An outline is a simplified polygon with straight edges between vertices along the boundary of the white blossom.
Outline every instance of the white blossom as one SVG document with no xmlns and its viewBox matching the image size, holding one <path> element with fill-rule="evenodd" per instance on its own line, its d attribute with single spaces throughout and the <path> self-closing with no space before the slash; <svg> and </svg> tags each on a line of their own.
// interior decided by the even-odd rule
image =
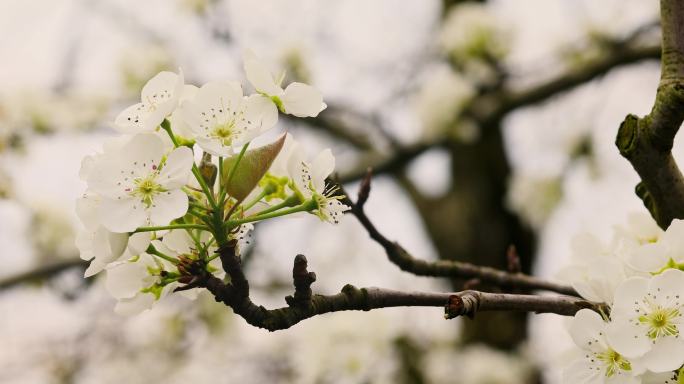
<svg viewBox="0 0 684 384">
<path fill-rule="evenodd" d="M 571 245 L 572 249 L 571 262 L 568 266 L 562 269 L 559 274 L 561 279 L 569 282 L 578 293 L 587 300 L 611 304 L 617 287 L 628 277 L 628 273 L 623 262 L 610 246 L 606 245 L 599 239 L 588 233 L 583 233 L 573 237 Z"/>
<path fill-rule="evenodd" d="M 172 220 L 185 214 L 188 207 L 188 197 L 181 189 L 188 180 L 193 162 L 192 151 L 186 147 L 176 148 L 166 155 L 163 141 L 157 136 L 150 134 L 140 134 L 135 136 L 117 152 L 100 160 L 88 177 L 88 187 L 102 197 L 99 213 L 99 219 L 102 225 L 113 232 L 130 232 L 141 226 L 148 225 L 166 225 Z"/>
<path fill-rule="evenodd" d="M 679 219 L 674 219 L 665 232 L 656 232 L 659 236 L 655 235 L 644 244 L 636 248 L 630 255 L 629 261 L 631 266 L 640 271 L 653 273 L 658 272 L 669 266 L 675 266 L 684 263 L 684 221 Z"/>
<path fill-rule="evenodd" d="M 575 344 L 582 349 L 583 357 L 576 361 L 566 368 L 563 374 L 563 383 L 574 384 L 598 384 L 602 383 L 615 384 L 629 384 L 641 382 L 634 375 L 632 364 L 626 357 L 615 351 L 606 338 L 606 330 L 607 324 L 600 315 L 588 309 L 581 309 L 573 318 L 569 330 Z"/>
<path fill-rule="evenodd" d="M 167 116 L 169 116 L 177 107 L 184 85 L 184 77 L 182 71 L 177 74 L 167 71 L 163 71 L 156 75 L 146 83 L 141 92 L 141 102 L 133 105 L 122 111 L 115 119 L 114 126 L 119 130 L 126 133 L 150 132 L 157 128 Z"/>
<path fill-rule="evenodd" d="M 300 117 L 315 117 L 328 106 L 323 102 L 322 95 L 319 90 L 309 85 L 298 82 L 290 83 L 284 90 L 281 86 L 284 76 L 284 72 L 277 80 L 264 63 L 252 53 L 245 53 L 244 68 L 247 78 L 257 91 L 264 96 L 263 99 L 268 100 L 273 103 L 284 113 Z"/>
<path fill-rule="evenodd" d="M 669 269 L 651 278 L 633 277 L 627 280 L 618 287 L 611 313 L 611 322 L 607 330 L 608 339 L 617 352 L 630 358 L 639 358 L 647 369 L 654 372 L 666 372 L 679 368 L 684 362 L 684 339 L 682 332 L 684 325 L 684 271 Z"/>
<path fill-rule="evenodd" d="M 184 103 L 182 109 L 184 119 L 200 147 L 204 150 L 216 156 L 228 156 L 234 154 L 234 149 L 250 141 L 256 136 L 273 127 L 277 120 L 277 110 L 274 104 L 260 95 L 254 95 L 244 98 L 241 85 L 235 82 L 210 82 L 201 87 L 193 99 Z"/>
<path fill-rule="evenodd" d="M 335 166 L 335 160 L 330 149 L 326 149 L 322 151 L 310 162 L 306 162 L 304 151 L 298 144 L 294 143 L 287 164 L 288 172 L 297 190 L 307 199 L 313 198 L 317 202 L 317 207 L 313 213 L 317 215 L 321 220 L 336 223 L 338 223 L 340 216 L 350 208 L 339 201 L 340 197 L 336 195 L 337 188 L 326 188 L 325 178 L 331 174 Z"/>
</svg>

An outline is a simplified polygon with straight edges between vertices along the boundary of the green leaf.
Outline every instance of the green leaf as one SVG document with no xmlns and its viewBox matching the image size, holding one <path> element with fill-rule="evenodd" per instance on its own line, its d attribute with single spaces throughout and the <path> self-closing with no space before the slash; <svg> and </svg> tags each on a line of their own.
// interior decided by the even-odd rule
<svg viewBox="0 0 684 384">
<path fill-rule="evenodd" d="M 255 187 L 268 170 L 276 157 L 281 150 L 285 141 L 286 134 L 282 134 L 277 140 L 270 144 L 251 150 L 247 151 L 240 160 L 238 155 L 225 159 L 223 165 L 223 173 L 224 187 L 229 195 L 241 202 Z M 237 168 L 232 171 L 236 164 L 237 162 Z M 232 179 L 230 177 L 232 172 Z"/>
</svg>

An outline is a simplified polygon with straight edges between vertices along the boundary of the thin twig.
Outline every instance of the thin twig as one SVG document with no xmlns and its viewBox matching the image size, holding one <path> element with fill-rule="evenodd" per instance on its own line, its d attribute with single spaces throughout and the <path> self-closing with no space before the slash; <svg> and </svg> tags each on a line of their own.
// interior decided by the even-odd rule
<svg viewBox="0 0 684 384">
<path fill-rule="evenodd" d="M 362 205 L 356 204 L 345 194 L 343 202 L 351 207 L 351 212 L 365 228 L 371 238 L 383 247 L 390 261 L 403 270 L 420 276 L 445 277 L 468 279 L 476 278 L 483 282 L 490 283 L 505 288 L 511 288 L 529 290 L 545 290 L 573 296 L 578 296 L 577 292 L 569 286 L 548 281 L 521 273 L 512 273 L 488 267 L 474 265 L 469 263 L 450 260 L 428 261 L 414 257 L 398 243 L 388 239 L 383 235 L 379 231 L 365 213 Z M 368 171 L 359 191 L 359 201 L 365 202 L 370 191 L 372 173 Z"/>
</svg>

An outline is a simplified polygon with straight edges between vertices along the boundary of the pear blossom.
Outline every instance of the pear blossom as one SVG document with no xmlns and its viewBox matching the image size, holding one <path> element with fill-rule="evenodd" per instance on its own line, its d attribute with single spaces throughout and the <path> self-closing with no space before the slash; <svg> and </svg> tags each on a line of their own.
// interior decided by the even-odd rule
<svg viewBox="0 0 684 384">
<path fill-rule="evenodd" d="M 622 283 L 616 291 L 614 303 L 611 312 L 611 322 L 607 330 L 607 337 L 613 347 L 621 354 L 630 358 L 639 358 L 647 370 L 657 373 L 671 371 L 679 368 L 684 362 L 684 338 L 682 334 L 684 327 L 684 271 L 669 269 L 651 278 L 633 277 Z"/>
<path fill-rule="evenodd" d="M 153 306 L 154 302 L 166 296 L 172 291 L 176 284 L 159 285 L 162 281 L 161 272 L 173 269 L 172 263 L 160 259 L 146 253 L 142 253 L 134 258 L 109 265 L 106 270 L 106 280 L 105 285 L 109 293 L 118 300 L 115 312 L 122 315 L 131 315 L 139 313 Z"/>
<path fill-rule="evenodd" d="M 281 112 L 300 117 L 315 117 L 328 106 L 323 101 L 321 93 L 315 88 L 309 85 L 298 82 L 290 83 L 284 90 L 281 86 L 284 76 L 284 72 L 277 80 L 264 63 L 253 54 L 249 52 L 245 54 L 244 67 L 247 78 L 257 91 L 264 96 L 264 100 L 269 100 L 276 105 Z"/>
<path fill-rule="evenodd" d="M 216 156 L 228 156 L 234 154 L 234 148 L 238 148 L 260 134 L 274 126 L 277 120 L 277 109 L 273 103 L 258 95 L 254 95 L 244 98 L 241 85 L 235 82 L 210 82 L 201 87 L 194 98 L 184 103 L 181 110 L 184 119 L 200 147 L 204 150 Z"/>
<path fill-rule="evenodd" d="M 652 217 L 647 214 L 641 213 L 633 213 L 628 215 L 627 226 L 616 226 L 615 231 L 615 236 L 613 240 L 614 246 L 617 252 L 623 256 L 626 260 L 632 259 L 636 253 L 647 253 L 651 252 L 653 247 L 660 247 L 656 245 L 665 232 L 660 228 Z"/>
<path fill-rule="evenodd" d="M 115 119 L 114 126 L 119 130 L 125 133 L 131 133 L 150 132 L 157 128 L 167 116 L 168 116 L 175 110 L 178 105 L 179 99 L 184 87 L 184 77 L 182 71 L 177 74 L 166 71 L 162 71 L 147 82 L 141 92 L 141 102 L 133 105 L 122 111 Z"/>
<path fill-rule="evenodd" d="M 120 150 L 105 157 L 95 165 L 88 178 L 88 187 L 102 197 L 99 212 L 99 220 L 104 227 L 113 232 L 130 232 L 141 226 L 148 225 L 166 225 L 172 220 L 186 214 L 188 206 L 188 197 L 181 189 L 188 181 L 193 161 L 192 151 L 186 147 L 179 147 L 166 154 L 163 141 L 157 136 L 152 134 L 139 134 L 130 139 Z"/>
<path fill-rule="evenodd" d="M 577 312 L 571 323 L 569 331 L 572 338 L 576 345 L 582 349 L 583 357 L 567 367 L 563 374 L 563 382 L 570 384 L 596 384 L 600 383 L 615 384 L 641 383 L 639 379 L 635 377 L 631 361 L 616 351 L 608 341 L 606 337 L 606 331 L 607 323 L 594 311 L 587 309 L 583 309 Z"/>
<path fill-rule="evenodd" d="M 658 240 L 644 245 L 640 247 L 630 254 L 629 262 L 632 267 L 640 271 L 646 272 L 655 273 L 669 267 L 677 268 L 680 265 L 684 265 L 684 221 L 679 219 L 674 219 L 666 231 L 660 236 Z"/>
<path fill-rule="evenodd" d="M 85 272 L 84 276 L 89 277 L 98 273 L 104 269 L 106 265 L 118 259 L 127 251 L 130 256 L 137 255 L 145 250 L 150 242 L 150 233 L 137 233 L 130 236 L 126 233 L 118 233 L 109 231 L 99 223 L 97 214 L 101 201 L 100 196 L 88 192 L 76 201 L 76 212 L 84 227 L 76 235 L 75 244 L 79 250 L 81 259 L 91 262 Z"/>
<path fill-rule="evenodd" d="M 625 268 L 625 264 L 612 248 L 590 233 L 582 233 L 573 238 L 571 244 L 572 252 L 570 265 L 561 270 L 559 274 L 561 279 L 569 282 L 578 293 L 587 300 L 611 304 L 617 287 L 629 277 L 629 270 Z"/>
<path fill-rule="evenodd" d="M 325 178 L 334 171 L 335 160 L 330 149 L 326 149 L 322 151 L 310 162 L 305 161 L 304 151 L 299 145 L 295 143 L 292 148 L 287 164 L 289 174 L 298 192 L 302 194 L 306 199 L 312 199 L 316 202 L 317 208 L 312 212 L 324 221 L 338 223 L 340 215 L 351 208 L 339 202 L 341 197 L 334 194 L 337 190 L 335 187 L 331 188 L 326 187 Z"/>
</svg>

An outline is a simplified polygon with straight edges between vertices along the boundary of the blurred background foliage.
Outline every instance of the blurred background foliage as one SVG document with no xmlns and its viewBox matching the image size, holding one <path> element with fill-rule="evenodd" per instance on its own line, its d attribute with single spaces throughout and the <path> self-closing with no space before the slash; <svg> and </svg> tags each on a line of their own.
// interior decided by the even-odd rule
<svg viewBox="0 0 684 384">
<path fill-rule="evenodd" d="M 524 271 L 552 278 L 568 256 L 571 236 L 584 229 L 604 236 L 631 211 L 643 209 L 632 192 L 638 178 L 612 145 L 618 125 L 626 113 L 646 113 L 655 93 L 658 76 L 659 36 L 657 3 L 634 0 L 506 0 L 472 1 L 347 0 L 330 3 L 311 1 L 156 0 L 143 2 L 103 0 L 11 0 L 0 3 L 0 261 L 0 383 L 147 383 L 151 382 L 244 383 L 558 383 L 558 367 L 568 343 L 560 317 L 506 313 L 478 315 L 476 320 L 444 321 L 439 309 L 398 309 L 320 316 L 274 335 L 251 327 L 205 295 L 194 302 L 173 299 L 136 318 L 117 317 L 100 279 L 82 280 L 83 265 L 74 246 L 74 200 L 83 187 L 77 176 L 81 156 L 94 152 L 113 131 L 109 124 L 117 112 L 137 98 L 142 85 L 158 71 L 183 69 L 188 83 L 242 78 L 241 53 L 250 48 L 276 68 L 286 68 L 288 79 L 305 81 L 321 89 L 330 107 L 317 118 L 297 122 L 281 117 L 280 130 L 294 131 L 312 153 L 330 146 L 337 157 L 338 176 L 353 193 L 367 166 L 377 173 L 367 211 L 378 227 L 421 258 L 461 260 L 505 269 L 507 247 L 516 246 Z M 333 293 L 346 284 L 443 291 L 472 287 L 495 291 L 477 281 L 450 281 L 417 277 L 399 271 L 350 216 L 335 228 L 309 219 L 284 219 L 258 225 L 246 267 L 259 302 L 277 306 L 289 292 L 289 270 L 294 254 L 305 253 L 319 278 L 314 287 L 317 292 Z"/>
</svg>

